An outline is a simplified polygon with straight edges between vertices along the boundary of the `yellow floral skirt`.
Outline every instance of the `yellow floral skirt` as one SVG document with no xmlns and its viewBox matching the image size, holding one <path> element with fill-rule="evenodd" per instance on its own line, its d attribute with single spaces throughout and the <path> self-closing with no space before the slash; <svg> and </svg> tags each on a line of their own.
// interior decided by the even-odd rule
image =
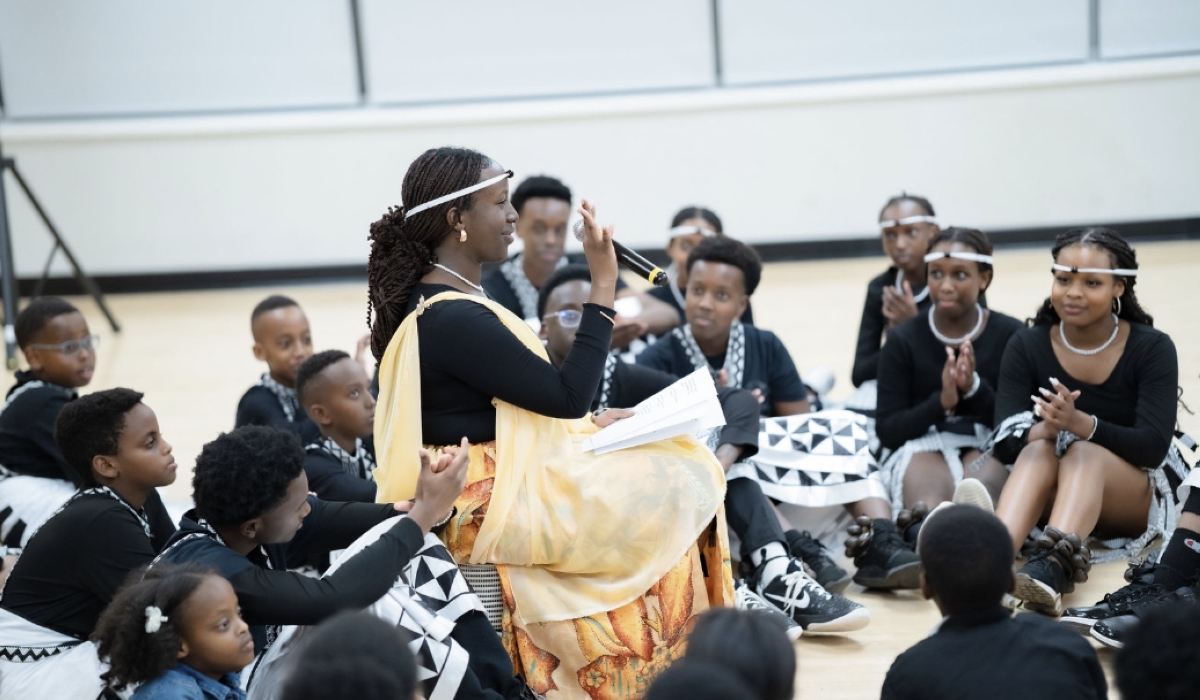
<svg viewBox="0 0 1200 700">
<path fill-rule="evenodd" d="M 684 653 L 686 640 L 697 615 L 712 607 L 733 605 L 733 588 L 723 506 L 714 520 L 688 552 L 666 574 L 638 599 L 615 610 L 582 618 L 546 623 L 526 623 L 521 619 L 512 598 L 505 565 L 496 565 L 503 595 L 502 641 L 517 671 L 535 691 L 551 700 L 569 699 L 620 700 L 642 698 L 654 677 Z M 466 487 L 456 504 L 458 511 L 441 535 L 448 549 L 459 563 L 468 563 L 478 532 L 487 514 L 496 467 L 494 442 L 472 445 Z"/>
</svg>

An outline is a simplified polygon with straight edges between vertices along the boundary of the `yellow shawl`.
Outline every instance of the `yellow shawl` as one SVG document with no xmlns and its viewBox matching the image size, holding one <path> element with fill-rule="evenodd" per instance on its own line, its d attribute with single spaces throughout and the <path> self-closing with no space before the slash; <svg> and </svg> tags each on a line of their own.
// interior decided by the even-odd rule
<svg viewBox="0 0 1200 700">
<path fill-rule="evenodd" d="M 579 618 L 613 610 L 640 597 L 676 564 L 715 516 L 724 499 L 725 479 L 719 463 L 708 449 L 686 436 L 598 456 L 583 451 L 580 444 L 597 429 L 590 419 L 565 420 L 546 417 L 496 399 L 496 475 L 489 508 L 468 561 L 506 565 L 514 601 L 525 622 L 547 622 Z M 379 369 L 380 390 L 374 424 L 378 467 L 375 473 L 379 503 L 413 498 L 419 469 L 418 449 L 422 446 L 421 393 L 417 316 L 442 300 L 468 300 L 485 305 L 532 352 L 549 362 L 541 341 L 525 322 L 492 300 L 449 291 L 424 301 L 407 317 L 389 343 Z"/>
</svg>

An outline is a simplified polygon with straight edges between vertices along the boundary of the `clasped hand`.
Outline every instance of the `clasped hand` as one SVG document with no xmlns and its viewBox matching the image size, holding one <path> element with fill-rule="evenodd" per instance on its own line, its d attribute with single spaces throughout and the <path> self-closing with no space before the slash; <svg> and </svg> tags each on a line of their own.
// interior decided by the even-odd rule
<svg viewBox="0 0 1200 700">
<path fill-rule="evenodd" d="M 942 378 L 941 405 L 947 411 L 955 407 L 962 397 L 972 389 L 976 370 L 976 360 L 970 340 L 964 340 L 957 353 L 949 345 L 945 348 L 947 357 L 943 367 Z"/>
</svg>

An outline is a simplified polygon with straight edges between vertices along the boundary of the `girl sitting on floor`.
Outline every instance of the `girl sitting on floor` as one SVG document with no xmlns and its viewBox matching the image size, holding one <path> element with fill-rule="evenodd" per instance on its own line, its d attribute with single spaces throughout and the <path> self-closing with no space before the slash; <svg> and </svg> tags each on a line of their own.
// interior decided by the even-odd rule
<svg viewBox="0 0 1200 700">
<path fill-rule="evenodd" d="M 997 432 L 994 438 L 994 455 L 1012 468 L 998 503 L 997 516 L 1006 524 L 1018 548 L 1036 524 L 1045 524 L 1044 531 L 1035 532 L 1037 548 L 1017 574 L 1016 596 L 1030 609 L 1056 616 L 1061 610 L 1061 595 L 1086 579 L 1093 559 L 1085 541 L 1092 535 L 1105 537 L 1103 561 L 1139 555 L 1158 535 L 1168 538 L 1176 523 L 1176 488 L 1188 472 L 1172 442 L 1178 387 L 1178 364 L 1175 345 L 1166 334 L 1152 327 L 1153 318 L 1141 307 L 1134 292 L 1138 272 L 1135 252 L 1117 232 L 1102 227 L 1068 230 L 1055 240 L 1052 291 L 1029 328 L 1015 334 L 1004 356 L 996 404 Z"/>
<path fill-rule="evenodd" d="M 219 698 L 223 700 L 241 700 L 247 696 L 240 688 L 239 672 L 254 660 L 254 643 L 247 623 L 242 619 L 237 596 L 229 582 L 214 570 L 198 564 L 181 565 L 159 564 L 121 591 L 101 616 L 94 635 L 99 647 L 99 654 L 111 667 L 101 678 L 116 692 L 137 685 L 131 700 L 189 700 L 193 698 Z"/>
<path fill-rule="evenodd" d="M 985 233 L 974 229 L 950 227 L 935 235 L 922 262 L 928 265 L 927 276 L 931 306 L 892 330 L 880 358 L 876 431 L 883 447 L 891 451 L 880 469 L 903 526 L 908 524 L 907 539 L 915 542 L 916 526 L 925 511 L 950 499 L 964 475 L 981 480 L 995 499 L 1008 473 L 995 459 L 981 458 L 980 451 L 991 431 L 1001 360 L 1010 338 L 1023 328 L 1021 323 L 1009 316 L 984 309 L 977 301 L 993 280 L 992 245 Z M 975 497 L 990 500 L 987 493 Z"/>
</svg>

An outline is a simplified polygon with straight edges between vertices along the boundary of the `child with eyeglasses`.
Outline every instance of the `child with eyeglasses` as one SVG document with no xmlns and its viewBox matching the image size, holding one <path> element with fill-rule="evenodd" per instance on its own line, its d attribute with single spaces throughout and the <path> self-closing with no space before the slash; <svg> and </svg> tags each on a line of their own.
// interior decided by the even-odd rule
<svg viewBox="0 0 1200 700">
<path fill-rule="evenodd" d="M 54 439 L 55 422 L 61 409 L 78 396 L 78 389 L 90 383 L 94 373 L 96 336 L 91 334 L 85 318 L 73 305 L 61 299 L 47 297 L 32 301 L 15 319 L 16 338 L 30 369 L 16 372 L 16 383 L 9 392 L 0 413 L 0 545 L 9 548 L 23 547 L 29 536 L 73 494 L 79 484 L 78 474 L 66 462 Z"/>
</svg>

